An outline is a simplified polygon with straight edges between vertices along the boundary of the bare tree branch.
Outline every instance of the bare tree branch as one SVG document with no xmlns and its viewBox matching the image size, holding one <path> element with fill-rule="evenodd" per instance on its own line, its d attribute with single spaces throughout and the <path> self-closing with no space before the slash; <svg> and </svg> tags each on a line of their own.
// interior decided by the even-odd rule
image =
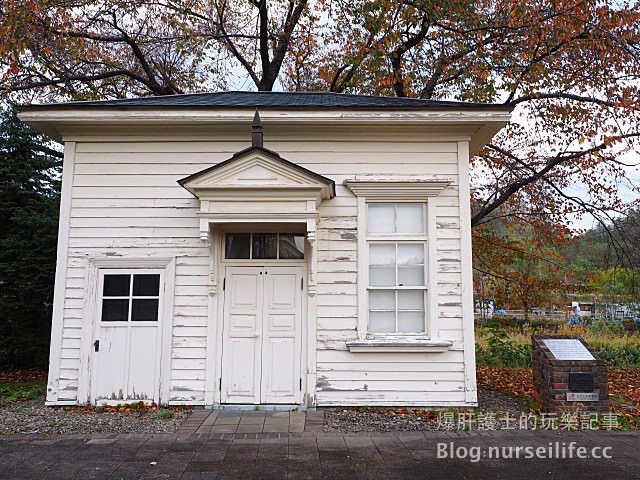
<svg viewBox="0 0 640 480">
<path fill-rule="evenodd" d="M 503 205 L 510 197 L 523 188 L 541 179 L 557 166 L 571 161 L 589 154 L 595 153 L 609 147 L 611 142 L 606 141 L 582 151 L 565 154 L 560 153 L 553 157 L 549 158 L 543 168 L 519 179 L 515 180 L 500 190 L 500 191 L 490 203 L 485 204 L 473 214 L 471 221 L 472 227 L 478 225 L 483 218 Z M 514 156 L 502 148 L 489 143 L 488 147 L 502 154 L 514 158 Z M 631 133 L 618 136 L 618 139 L 624 139 L 640 137 L 640 133 Z"/>
</svg>

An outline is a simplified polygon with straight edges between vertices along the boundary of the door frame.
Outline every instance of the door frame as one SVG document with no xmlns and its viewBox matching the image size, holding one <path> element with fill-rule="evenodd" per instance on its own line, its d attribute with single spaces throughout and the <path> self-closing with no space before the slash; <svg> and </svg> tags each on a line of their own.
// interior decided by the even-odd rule
<svg viewBox="0 0 640 480">
<path fill-rule="evenodd" d="M 278 266 L 295 266 L 302 267 L 303 288 L 301 292 L 301 361 L 300 372 L 302 379 L 302 386 L 299 406 L 311 406 L 311 399 L 315 399 L 316 331 L 315 323 L 316 319 L 316 304 L 315 297 L 310 296 L 308 290 L 308 263 L 310 256 L 310 244 L 305 240 L 305 258 L 301 260 L 224 260 L 224 242 L 225 234 L 229 231 L 247 231 L 256 230 L 255 225 L 239 224 L 234 224 L 228 227 L 212 230 L 209 234 L 210 244 L 209 252 L 211 261 L 210 266 L 210 275 L 217 279 L 217 290 L 210 295 L 209 310 L 209 325 L 208 330 L 216 334 L 208 336 L 208 351 L 212 353 L 207 356 L 207 371 L 206 376 L 208 396 L 214 405 L 234 405 L 232 404 L 223 404 L 221 392 L 223 333 L 224 321 L 224 301 L 225 293 L 223 289 L 226 267 L 259 266 L 271 267 Z M 298 231 L 294 224 L 273 224 L 270 230 L 274 232 L 281 231 Z"/>
<path fill-rule="evenodd" d="M 303 280 L 303 287 L 299 290 L 295 287 L 294 291 L 299 300 L 299 322 L 296 329 L 296 333 L 300 356 L 297 367 L 297 372 L 302 383 L 303 374 L 304 344 L 303 328 L 304 306 L 304 267 L 301 262 L 288 262 L 284 263 L 271 262 L 267 263 L 257 260 L 248 265 L 238 265 L 233 262 L 226 265 L 223 283 L 226 283 L 226 279 L 230 274 L 230 270 L 235 269 L 239 270 L 248 269 L 266 271 L 266 270 L 295 269 Z M 266 300 L 266 275 L 261 274 L 262 298 L 260 305 L 261 310 L 260 317 L 260 340 L 259 361 L 261 377 L 257 380 L 258 392 L 257 396 L 259 401 L 257 403 L 223 402 L 224 382 L 220 382 L 220 403 L 226 405 L 298 405 L 302 403 L 303 393 L 303 384 L 294 396 L 298 398 L 293 402 L 266 402 L 262 400 L 266 393 L 262 390 L 264 385 L 265 349 L 264 339 L 266 338 L 264 316 Z M 220 366 L 223 380 L 225 369 L 225 330 L 229 327 L 226 316 L 228 307 L 226 303 L 229 291 L 225 288 L 221 294 L 223 306 L 222 327 L 222 347 L 220 353 Z M 294 385 L 297 380 L 294 376 Z"/>
<path fill-rule="evenodd" d="M 112 270 L 127 270 L 133 273 L 137 270 L 162 270 L 161 278 L 158 329 L 156 351 L 157 359 L 155 368 L 157 384 L 154 393 L 157 404 L 169 402 L 171 370 L 170 372 L 175 275 L 176 257 L 92 257 L 87 259 L 87 270 L 85 295 L 83 303 L 83 312 L 81 338 L 80 367 L 78 390 L 78 403 L 94 404 L 97 380 L 93 377 L 97 371 L 93 343 L 100 330 L 100 304 L 101 294 L 99 290 L 101 273 L 108 273 Z"/>
</svg>

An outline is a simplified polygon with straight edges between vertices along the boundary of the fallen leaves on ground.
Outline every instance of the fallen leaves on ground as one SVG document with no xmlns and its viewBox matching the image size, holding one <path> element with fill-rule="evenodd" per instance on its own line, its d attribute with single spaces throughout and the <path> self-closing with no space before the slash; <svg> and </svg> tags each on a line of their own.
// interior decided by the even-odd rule
<svg viewBox="0 0 640 480">
<path fill-rule="evenodd" d="M 620 417 L 624 424 L 628 425 L 630 428 L 640 430 L 640 369 L 622 369 L 608 372 L 610 400 L 612 410 Z"/>
<path fill-rule="evenodd" d="M 627 402 L 640 406 L 640 369 L 622 369 L 620 370 L 611 371 L 608 373 L 609 383 L 609 393 L 613 395 L 619 395 L 624 398 Z"/>
<path fill-rule="evenodd" d="M 477 378 L 478 386 L 482 388 L 502 392 L 525 401 L 534 401 L 536 394 L 533 385 L 533 375 L 532 370 L 527 368 L 513 369 L 494 367 L 477 366 Z"/>
<path fill-rule="evenodd" d="M 74 407 L 65 407 L 66 411 L 82 413 L 98 413 L 107 412 L 130 413 L 137 413 L 156 412 L 161 408 L 154 402 L 152 403 L 139 401 L 139 402 L 111 405 L 97 406 L 89 405 L 85 405 Z M 192 409 L 189 405 L 178 405 L 180 406 L 164 407 L 163 410 L 171 410 L 175 412 L 179 412 Z"/>
<path fill-rule="evenodd" d="M 640 429 L 640 369 L 621 369 L 608 372 L 609 390 L 611 411 L 617 415 L 623 426 L 633 429 Z M 537 396 L 533 384 L 533 369 L 517 369 L 477 366 L 477 379 L 479 387 L 504 393 L 520 399 L 531 409 L 535 409 L 537 403 Z"/>
<path fill-rule="evenodd" d="M 29 369 L 19 370 L 12 370 L 0 371 L 0 383 L 12 383 L 23 382 L 31 380 L 35 380 L 44 379 L 47 377 L 47 371 L 42 369 L 34 368 Z"/>
</svg>

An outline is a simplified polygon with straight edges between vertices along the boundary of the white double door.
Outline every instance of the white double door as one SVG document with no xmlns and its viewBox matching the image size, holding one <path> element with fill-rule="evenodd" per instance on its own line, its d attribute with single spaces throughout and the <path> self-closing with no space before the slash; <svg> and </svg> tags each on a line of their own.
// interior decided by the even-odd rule
<svg viewBox="0 0 640 480">
<path fill-rule="evenodd" d="M 237 404 L 299 404 L 301 399 L 301 373 L 302 353 L 301 349 L 302 303 L 302 266 L 266 266 L 244 267 L 225 267 L 225 286 L 221 389 L 221 402 Z"/>
</svg>

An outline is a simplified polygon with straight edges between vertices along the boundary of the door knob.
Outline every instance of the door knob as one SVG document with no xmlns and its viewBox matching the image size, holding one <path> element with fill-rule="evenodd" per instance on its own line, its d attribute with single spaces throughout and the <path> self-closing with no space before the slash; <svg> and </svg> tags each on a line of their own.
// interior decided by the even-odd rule
<svg viewBox="0 0 640 480">
<path fill-rule="evenodd" d="M 99 344 L 100 344 L 99 340 L 95 340 L 93 344 L 95 352 L 98 352 L 99 350 Z"/>
</svg>

